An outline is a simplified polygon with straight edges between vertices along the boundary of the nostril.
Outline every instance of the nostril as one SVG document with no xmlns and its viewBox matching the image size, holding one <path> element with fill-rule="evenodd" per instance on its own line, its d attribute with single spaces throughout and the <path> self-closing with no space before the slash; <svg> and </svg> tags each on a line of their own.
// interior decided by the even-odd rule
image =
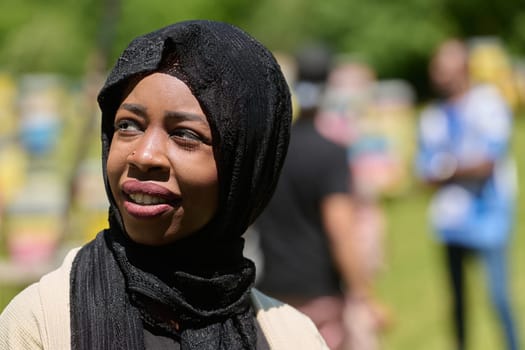
<svg viewBox="0 0 525 350">
<path fill-rule="evenodd" d="M 131 163 L 128 169 L 127 177 L 134 178 L 140 181 L 154 181 L 165 182 L 169 180 L 170 176 L 170 169 L 165 167 L 159 166 L 143 166 Z"/>
</svg>

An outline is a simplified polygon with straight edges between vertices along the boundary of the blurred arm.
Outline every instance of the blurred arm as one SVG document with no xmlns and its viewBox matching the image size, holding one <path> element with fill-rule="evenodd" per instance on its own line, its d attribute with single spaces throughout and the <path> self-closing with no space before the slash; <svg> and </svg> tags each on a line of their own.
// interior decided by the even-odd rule
<svg viewBox="0 0 525 350">
<path fill-rule="evenodd" d="M 371 297 L 371 279 L 366 272 L 365 260 L 353 234 L 353 205 L 351 196 L 348 194 L 339 193 L 337 194 L 332 194 L 324 198 L 321 204 L 321 208 L 324 226 L 329 238 L 330 245 L 334 260 L 347 286 L 351 295 L 361 298 L 367 298 Z"/>
<path fill-rule="evenodd" d="M 321 208 L 325 229 L 328 235 L 332 252 L 333 258 L 344 280 L 346 286 L 345 295 L 348 301 L 357 301 L 367 308 L 374 320 L 376 329 L 384 329 L 390 322 L 389 310 L 375 297 L 373 287 L 373 278 L 368 272 L 368 268 L 366 258 L 360 248 L 360 243 L 354 232 L 354 219 L 353 214 L 354 206 L 350 195 L 341 193 L 327 196 L 321 203 Z"/>
<path fill-rule="evenodd" d="M 459 165 L 452 173 L 449 177 L 443 178 L 431 178 L 427 179 L 427 182 L 434 185 L 441 185 L 449 182 L 454 180 L 471 179 L 483 179 L 488 177 L 492 174 L 494 167 L 494 161 L 488 159 L 479 163 L 470 165 Z"/>
<path fill-rule="evenodd" d="M 452 178 L 484 178 L 490 176 L 494 168 L 494 162 L 491 160 L 485 160 L 477 164 L 469 166 L 459 166 L 456 170 L 452 176 Z"/>
</svg>

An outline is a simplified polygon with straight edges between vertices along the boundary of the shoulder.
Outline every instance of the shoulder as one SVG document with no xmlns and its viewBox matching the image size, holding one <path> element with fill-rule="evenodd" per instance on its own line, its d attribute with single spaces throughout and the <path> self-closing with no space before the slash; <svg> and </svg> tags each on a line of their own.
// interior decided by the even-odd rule
<svg viewBox="0 0 525 350">
<path fill-rule="evenodd" d="M 328 350 L 326 343 L 311 320 L 306 316 L 291 306 L 266 295 L 256 289 L 252 289 L 251 297 L 254 308 L 256 312 L 256 318 L 272 350 L 288 349 L 293 348 L 308 350 Z"/>
<path fill-rule="evenodd" d="M 333 141 L 326 137 L 319 131 L 320 127 L 316 126 L 316 120 L 303 120 L 299 119 L 292 128 L 292 132 L 290 144 L 290 147 L 299 149 L 303 151 L 308 151 L 317 153 L 322 155 L 325 152 L 330 152 L 337 151 L 346 152 L 346 147 Z"/>
<path fill-rule="evenodd" d="M 480 85 L 472 88 L 469 94 L 466 98 L 463 107 L 470 123 L 485 134 L 491 139 L 501 139 L 506 140 L 511 136 L 512 128 L 512 111 L 497 89 L 493 86 L 489 85 Z"/>
<path fill-rule="evenodd" d="M 503 103 L 503 97 L 499 91 L 496 87 L 490 84 L 475 84 L 470 90 L 468 94 L 469 98 L 475 99 L 478 101 L 487 99 L 492 100 L 492 99 L 500 101 Z"/>
<path fill-rule="evenodd" d="M 486 84 L 478 85 L 472 87 L 469 92 L 463 100 L 463 108 L 477 115 L 483 115 L 483 111 L 491 120 L 495 120 L 494 116 L 499 115 L 510 116 L 511 112 L 510 108 L 496 87 Z"/>
<path fill-rule="evenodd" d="M 0 315 L 0 348 L 5 349 L 42 349 L 42 343 L 40 331 L 44 319 L 37 282 L 26 288 L 14 298 L 10 302 Z"/>
<path fill-rule="evenodd" d="M 69 274 L 72 262 L 79 248 L 70 251 L 59 268 L 43 276 L 40 281 L 29 286 L 20 293 L 9 303 L 0 316 L 0 348 L 47 349 L 59 348 L 67 338 L 69 330 L 69 315 Z M 55 328 L 60 335 L 57 339 L 50 332 Z"/>
</svg>

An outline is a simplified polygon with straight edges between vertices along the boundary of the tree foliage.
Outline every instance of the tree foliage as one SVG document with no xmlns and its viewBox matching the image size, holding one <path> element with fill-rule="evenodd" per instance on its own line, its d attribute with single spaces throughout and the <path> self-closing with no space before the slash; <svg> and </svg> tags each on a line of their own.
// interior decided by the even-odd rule
<svg viewBox="0 0 525 350">
<path fill-rule="evenodd" d="M 244 28 L 272 49 L 291 53 L 306 41 L 322 40 L 338 52 L 352 55 L 368 62 L 375 68 L 380 76 L 405 78 L 417 82 L 424 73 L 426 60 L 437 42 L 447 36 L 498 35 L 515 54 L 523 54 L 525 38 L 525 3 L 520 0 L 500 0 L 496 2 L 488 0 L 323 0 L 216 0 L 183 0 L 177 1 L 155 0 L 57 0 L 3 0 L 0 4 L 0 67 L 14 71 L 56 71 L 68 74 L 84 74 L 89 56 L 98 49 L 105 53 L 110 63 L 133 37 L 173 22 L 194 18 L 207 18 L 230 22 Z"/>
</svg>

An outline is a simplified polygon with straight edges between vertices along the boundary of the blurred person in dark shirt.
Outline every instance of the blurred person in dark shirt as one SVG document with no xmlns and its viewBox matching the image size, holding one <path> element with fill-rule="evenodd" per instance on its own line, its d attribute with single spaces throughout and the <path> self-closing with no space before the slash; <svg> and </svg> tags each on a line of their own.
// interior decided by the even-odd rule
<svg viewBox="0 0 525 350">
<path fill-rule="evenodd" d="M 310 317 L 317 326 L 331 349 L 344 349 L 346 334 L 343 318 L 347 298 L 364 300 L 380 321 L 383 316 L 381 308 L 374 298 L 360 253 L 353 242 L 352 229 L 354 223 L 352 215 L 353 206 L 350 188 L 351 178 L 349 171 L 347 149 L 322 137 L 316 129 L 315 122 L 326 79 L 331 67 L 332 55 L 324 46 L 312 45 L 304 48 L 297 56 L 298 75 L 294 88 L 300 109 L 299 116 L 292 128 L 292 135 L 288 153 L 276 191 L 270 203 L 254 225 L 259 234 L 263 262 L 263 273 L 260 277 L 258 287 L 268 294 L 286 301 Z"/>
</svg>

